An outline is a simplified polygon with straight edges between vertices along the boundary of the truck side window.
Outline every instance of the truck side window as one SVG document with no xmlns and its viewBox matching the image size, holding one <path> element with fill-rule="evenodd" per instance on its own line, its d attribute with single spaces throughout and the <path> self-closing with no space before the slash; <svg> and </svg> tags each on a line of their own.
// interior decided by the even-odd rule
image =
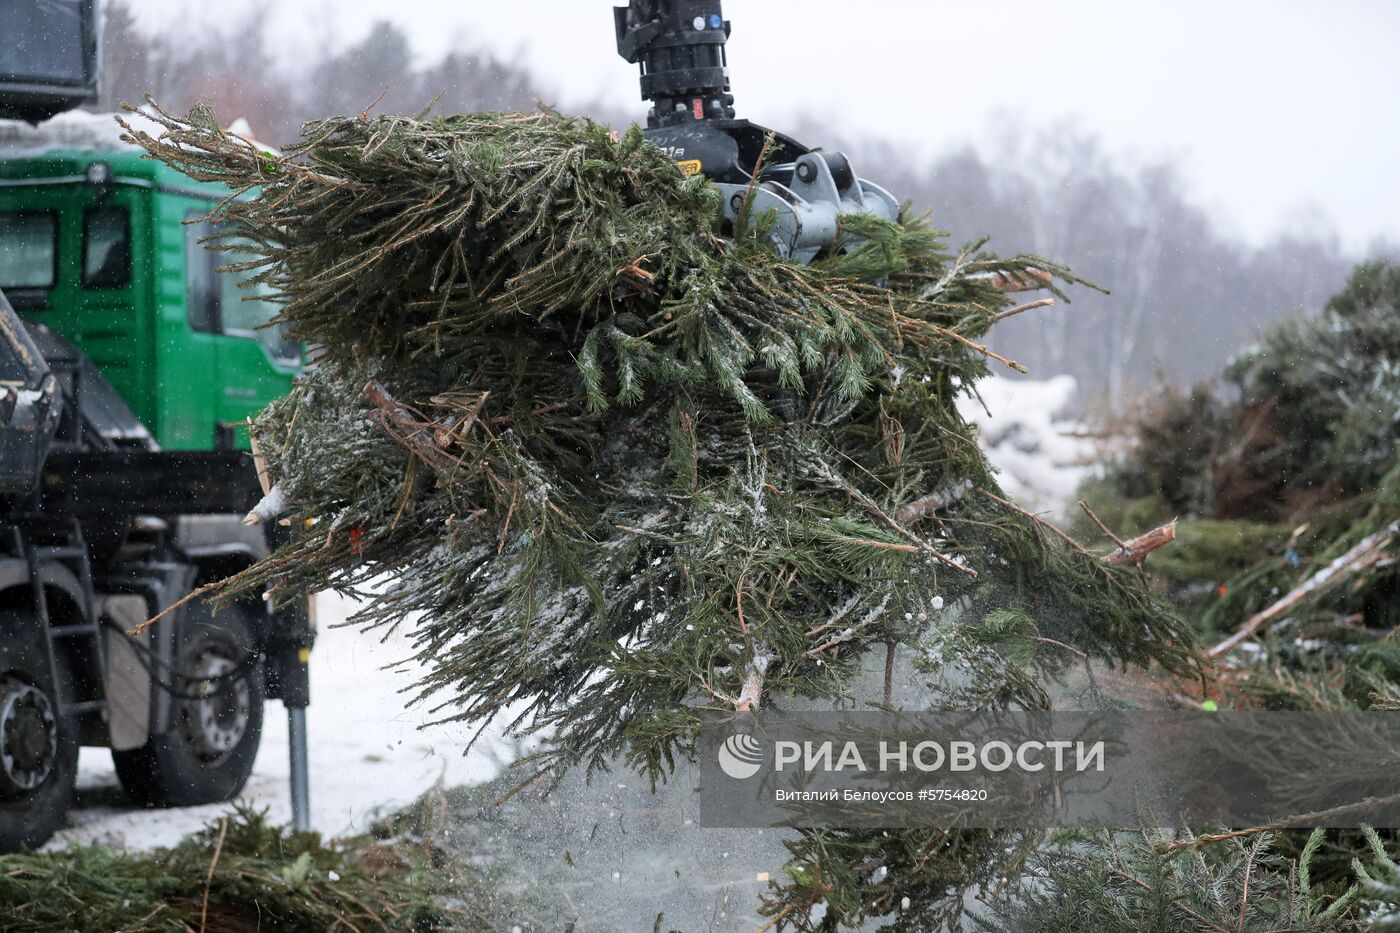
<svg viewBox="0 0 1400 933">
<path fill-rule="evenodd" d="M 132 271 L 132 253 L 129 214 L 125 207 L 90 208 L 84 212 L 83 227 L 83 266 L 82 285 L 89 289 L 110 289 L 123 288 L 130 284 Z"/>
<path fill-rule="evenodd" d="M 221 329 L 221 293 L 215 270 L 219 264 L 218 255 L 200 244 L 200 239 L 212 232 L 208 222 L 187 224 L 185 242 L 187 301 L 187 313 L 190 327 L 197 332 L 219 333 Z M 187 218 L 203 216 L 202 212 L 192 212 Z"/>
<path fill-rule="evenodd" d="M 261 283 L 248 283 L 248 273 L 240 274 L 228 272 L 221 276 L 221 305 L 223 333 L 258 341 L 274 360 L 285 363 L 295 363 L 301 359 L 301 345 L 286 338 L 281 328 L 272 323 L 280 308 L 269 296 L 269 289 Z M 224 263 L 244 262 L 256 257 L 254 253 L 239 248 L 247 242 L 234 238 L 226 242 L 235 248 L 221 257 Z"/>
<path fill-rule="evenodd" d="M 57 260 L 57 216 L 51 212 L 16 213 L 0 212 L 0 289 L 47 289 L 55 285 Z"/>
</svg>

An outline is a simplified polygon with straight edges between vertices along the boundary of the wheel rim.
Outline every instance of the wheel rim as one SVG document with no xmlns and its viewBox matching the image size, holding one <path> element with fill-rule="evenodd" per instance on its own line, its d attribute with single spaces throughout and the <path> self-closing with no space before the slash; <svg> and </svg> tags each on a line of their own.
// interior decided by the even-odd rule
<svg viewBox="0 0 1400 933">
<path fill-rule="evenodd" d="M 238 669 L 238 648 L 221 642 L 207 641 L 200 644 L 190 667 L 192 678 L 186 682 L 188 692 L 200 698 L 182 700 L 184 731 L 189 746 L 200 759 L 211 764 L 217 764 L 234 751 L 247 733 L 251 717 L 251 690 L 246 676 L 233 678 L 226 676 Z"/>
<path fill-rule="evenodd" d="M 52 772 L 57 758 L 58 740 L 58 723 L 55 709 L 47 694 L 10 673 L 0 678 L 0 792 L 7 796 L 23 795 L 40 787 Z"/>
</svg>

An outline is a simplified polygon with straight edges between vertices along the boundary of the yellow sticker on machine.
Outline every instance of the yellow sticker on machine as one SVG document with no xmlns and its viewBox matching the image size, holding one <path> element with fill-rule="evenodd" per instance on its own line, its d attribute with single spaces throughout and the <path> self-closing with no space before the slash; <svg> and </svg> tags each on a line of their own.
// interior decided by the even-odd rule
<svg viewBox="0 0 1400 933">
<path fill-rule="evenodd" d="M 693 176 L 701 173 L 703 168 L 701 160 L 688 160 L 675 163 L 684 176 Z"/>
</svg>

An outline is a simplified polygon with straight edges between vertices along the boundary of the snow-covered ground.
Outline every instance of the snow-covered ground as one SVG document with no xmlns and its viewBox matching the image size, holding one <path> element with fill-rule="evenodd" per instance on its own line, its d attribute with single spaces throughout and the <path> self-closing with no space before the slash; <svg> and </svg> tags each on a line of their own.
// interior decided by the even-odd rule
<svg viewBox="0 0 1400 933">
<path fill-rule="evenodd" d="M 387 638 L 332 625 L 345 619 L 353 605 L 335 594 L 321 594 L 316 605 L 319 634 L 311 665 L 312 703 L 308 710 L 313 828 L 333 837 L 363 830 L 376 815 L 410 803 L 441 779 L 448 786 L 478 783 L 492 778 L 512 756 L 498 734 L 486 733 L 466 757 L 462 753 L 475 730 L 462 725 L 419 726 L 433 718 L 422 707 L 407 707 L 407 697 L 398 692 L 414 683 L 414 664 L 385 669 L 410 655 L 407 640 L 401 635 Z M 173 844 L 231 809 L 231 804 L 164 810 L 136 810 L 122 795 L 106 749 L 82 749 L 79 778 L 79 805 L 70 813 L 71 826 L 56 835 L 49 848 L 94 841 L 133 850 Z M 242 799 L 268 811 L 275 821 L 290 822 L 287 720 L 281 703 L 268 702 L 260 753 Z"/>
<path fill-rule="evenodd" d="M 959 410 L 979 427 L 980 440 L 992 464 L 998 469 L 1002 487 L 1026 509 L 1061 516 L 1072 503 L 1080 483 L 1093 474 L 1097 453 L 1094 443 L 1083 436 L 1083 426 L 1067 416 L 1078 388 L 1074 376 L 1062 375 L 1039 381 L 991 377 L 976 384 L 985 407 L 974 399 L 960 398 Z"/>
</svg>

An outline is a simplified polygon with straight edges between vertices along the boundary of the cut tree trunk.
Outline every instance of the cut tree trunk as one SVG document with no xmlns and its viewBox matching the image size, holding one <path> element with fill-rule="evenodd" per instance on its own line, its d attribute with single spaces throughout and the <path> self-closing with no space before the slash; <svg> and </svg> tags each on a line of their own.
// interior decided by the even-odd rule
<svg viewBox="0 0 1400 933">
<path fill-rule="evenodd" d="M 1176 534 L 1176 522 L 1174 521 L 1123 543 L 1119 549 L 1103 557 L 1104 562 L 1111 564 L 1136 566 L 1141 564 L 1151 552 L 1175 540 Z"/>
</svg>

